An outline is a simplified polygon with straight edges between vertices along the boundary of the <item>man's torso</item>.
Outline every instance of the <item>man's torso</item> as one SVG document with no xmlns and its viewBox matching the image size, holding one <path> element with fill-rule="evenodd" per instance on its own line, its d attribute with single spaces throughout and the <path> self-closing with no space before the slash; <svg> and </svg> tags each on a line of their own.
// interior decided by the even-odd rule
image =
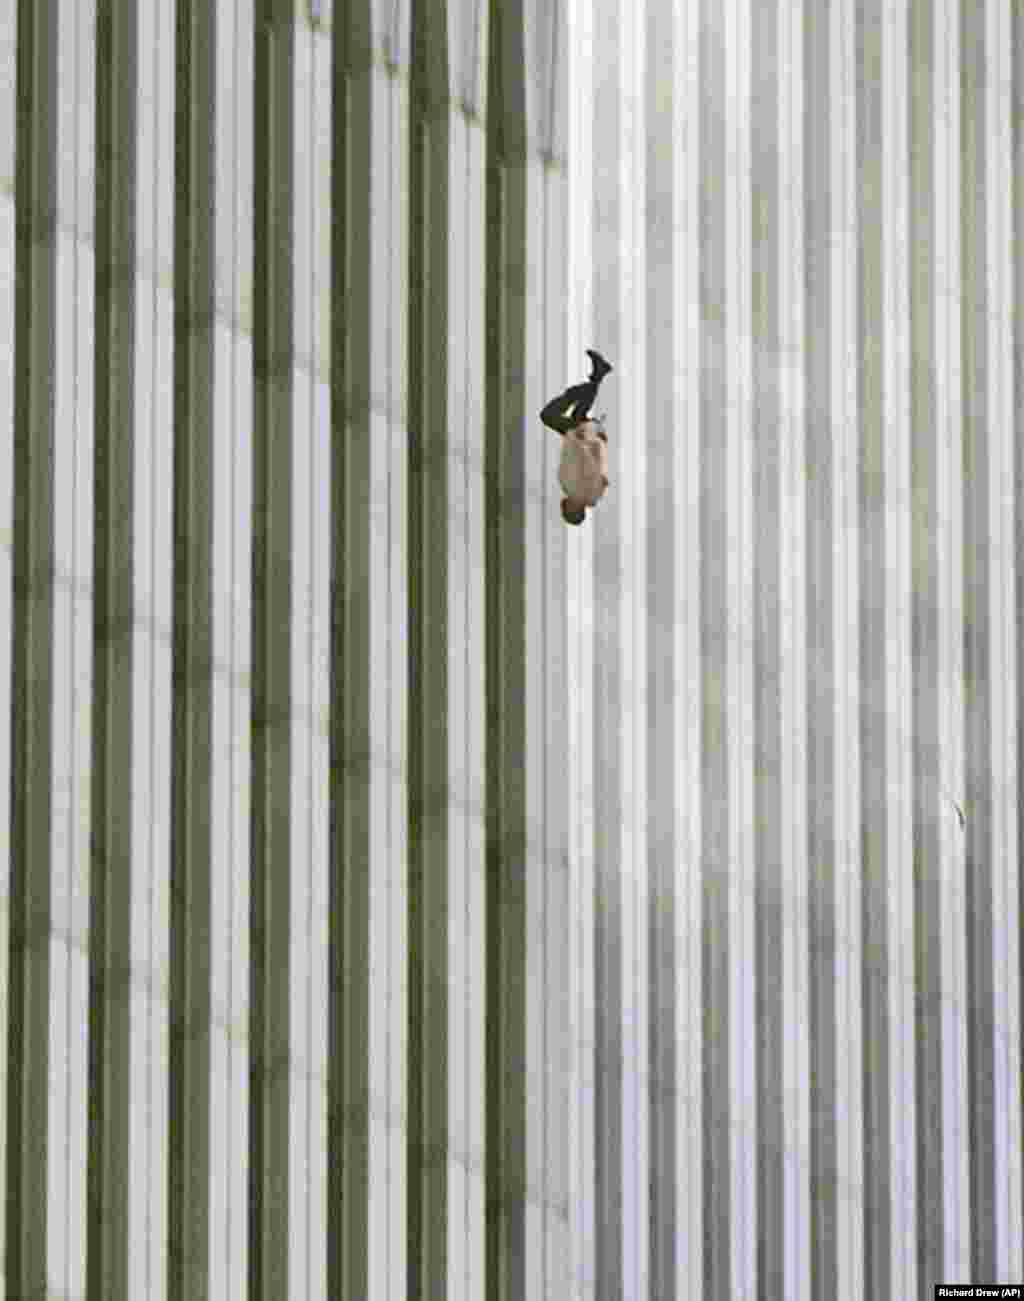
<svg viewBox="0 0 1024 1301">
<path fill-rule="evenodd" d="M 584 505 L 591 506 L 605 493 L 608 483 L 608 461 L 606 440 L 598 431 L 598 427 L 594 421 L 586 421 L 564 435 L 559 473 L 560 483 L 567 496 Z"/>
</svg>

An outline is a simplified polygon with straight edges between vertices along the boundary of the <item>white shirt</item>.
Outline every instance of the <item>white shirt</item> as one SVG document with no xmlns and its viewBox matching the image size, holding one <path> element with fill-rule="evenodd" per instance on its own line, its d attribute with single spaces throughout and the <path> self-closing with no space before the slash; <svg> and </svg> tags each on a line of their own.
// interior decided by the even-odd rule
<svg viewBox="0 0 1024 1301">
<path fill-rule="evenodd" d="M 588 420 L 563 435 L 559 479 L 566 496 L 581 505 L 592 506 L 604 495 L 608 485 L 608 465 L 607 442 L 594 421 Z"/>
</svg>

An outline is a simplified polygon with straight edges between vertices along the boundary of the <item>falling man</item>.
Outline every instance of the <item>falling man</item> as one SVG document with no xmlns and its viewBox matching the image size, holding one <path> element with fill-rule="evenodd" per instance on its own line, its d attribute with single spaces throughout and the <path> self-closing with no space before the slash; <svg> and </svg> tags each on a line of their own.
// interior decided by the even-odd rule
<svg viewBox="0 0 1024 1301">
<path fill-rule="evenodd" d="M 607 436 L 600 421 L 589 418 L 588 413 L 595 400 L 602 380 L 613 368 L 598 352 L 586 350 L 592 366 L 590 377 L 586 382 L 570 387 L 549 402 L 539 414 L 544 424 L 562 436 L 563 444 L 558 477 L 565 495 L 561 503 L 562 516 L 566 523 L 578 525 L 584 521 L 587 507 L 593 507 L 604 494 L 608 486 Z"/>
</svg>

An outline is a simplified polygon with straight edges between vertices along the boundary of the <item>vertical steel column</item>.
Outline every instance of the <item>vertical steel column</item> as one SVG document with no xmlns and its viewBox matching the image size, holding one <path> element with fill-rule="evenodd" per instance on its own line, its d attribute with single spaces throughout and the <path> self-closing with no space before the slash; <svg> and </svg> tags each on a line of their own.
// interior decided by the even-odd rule
<svg viewBox="0 0 1024 1301">
<path fill-rule="evenodd" d="M 254 253 L 253 378 L 254 387 L 252 713 L 252 799 L 251 816 L 249 1289 L 252 1301 L 269 1301 L 287 1294 L 289 1237 L 289 995 L 291 760 L 291 618 L 293 314 L 293 222 L 294 6 L 290 0 L 262 0 L 256 5 L 254 55 Z"/>
<path fill-rule="evenodd" d="M 525 1162 L 526 1147 L 524 962 L 526 893 L 524 628 L 523 447 L 516 435 L 523 417 L 525 205 L 524 161 L 526 145 L 521 4 L 492 1 L 489 19 L 485 441 L 486 529 L 486 883 L 486 1294 L 500 1301 L 524 1296 Z"/>
<path fill-rule="evenodd" d="M 53 578 L 53 484 L 55 335 L 57 0 L 20 0 L 17 15 L 15 202 L 13 546 L 13 614 L 11 630 L 11 861 L 7 1049 L 6 1283 L 11 1295 L 44 1296 L 48 1287 L 46 1230 L 48 1197 L 50 921 L 51 865 L 50 861 Z"/>
<path fill-rule="evenodd" d="M 129 1301 L 130 1002 L 132 863 L 132 654 L 134 611 L 135 241 L 137 69 L 137 4 L 98 0 L 96 36 L 95 393 L 94 664 L 90 958 L 87 1278 L 90 1294 Z"/>
<path fill-rule="evenodd" d="M 176 44 L 174 267 L 174 598 L 171 807 L 168 1245 L 167 1284 L 170 1301 L 204 1301 L 207 1294 L 209 1154 L 208 1110 L 211 823 L 210 816 L 211 615 L 213 382 L 214 246 L 214 9 L 195 0 L 178 0 Z"/>
</svg>

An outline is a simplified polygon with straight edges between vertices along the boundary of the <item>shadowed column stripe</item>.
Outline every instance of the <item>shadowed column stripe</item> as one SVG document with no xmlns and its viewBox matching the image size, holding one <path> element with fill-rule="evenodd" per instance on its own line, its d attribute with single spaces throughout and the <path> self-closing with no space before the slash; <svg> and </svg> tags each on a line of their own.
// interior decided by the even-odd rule
<svg viewBox="0 0 1024 1301">
<path fill-rule="evenodd" d="M 254 81 L 253 541 L 251 894 L 250 899 L 250 1030 L 249 1301 L 269 1301 L 287 1295 L 289 1235 L 289 1006 L 291 723 L 291 580 L 293 297 L 293 217 L 294 7 L 290 0 L 259 0 L 255 12 Z"/>
<path fill-rule="evenodd" d="M 214 10 L 198 0 L 178 0 L 176 44 L 174 267 L 174 522 L 170 912 L 168 1234 L 167 1285 L 169 1301 L 204 1301 L 207 1295 L 209 1152 L 208 1112 L 209 1070 L 210 835 L 211 601 L 213 382 L 214 242 Z"/>
<path fill-rule="evenodd" d="M 411 109 L 408 419 L 409 438 L 408 553 L 409 577 L 409 717 L 408 1172 L 408 1299 L 442 1296 L 447 1280 L 448 1232 L 448 732 L 447 723 L 448 591 L 447 587 L 448 437 L 448 36 L 444 0 L 413 0 Z"/>
<path fill-rule="evenodd" d="M 488 35 L 487 196 L 485 403 L 485 557 L 486 869 L 485 944 L 486 951 L 485 1292 L 496 1301 L 515 1301 L 525 1294 L 524 1262 L 526 1171 L 525 1038 L 526 811 L 525 802 L 525 591 L 523 419 L 523 361 L 525 354 L 526 125 L 521 1 L 491 0 Z"/>
<path fill-rule="evenodd" d="M 368 969 L 370 854 L 369 616 L 370 464 L 369 245 L 372 234 L 369 177 L 372 129 L 372 26 L 369 0 L 351 0 L 342 7 L 333 29 L 333 122 L 331 284 L 331 383 L 332 475 L 330 805 L 328 1108 L 327 1284 L 330 1297 L 363 1297 L 367 1288 L 368 1182 L 368 1137 L 367 1133 L 369 978 Z"/>
<path fill-rule="evenodd" d="M 730 359 L 725 356 L 726 255 L 725 229 L 725 53 L 718 0 L 702 0 L 699 55 L 701 75 L 700 120 L 701 183 L 699 198 L 700 279 L 699 288 L 700 324 L 705 361 L 701 379 L 701 454 L 700 535 L 701 540 L 700 645 L 702 682 L 701 753 L 701 820 L 703 1047 L 703 1154 L 702 1187 L 705 1227 L 703 1286 L 707 1297 L 722 1301 L 731 1295 L 730 1121 L 728 892 L 729 874 L 729 803 L 736 793 L 730 790 L 727 704 L 729 648 L 726 567 L 730 541 L 726 502 L 727 370 Z"/>
<path fill-rule="evenodd" d="M 968 1061 L 971 1269 L 974 1280 L 996 1279 L 996 1217 L 994 1176 L 994 1021 L 992 951 L 992 803 L 990 756 L 991 721 L 988 678 L 990 672 L 989 429 L 987 321 L 986 172 L 986 80 L 989 75 L 984 24 L 985 5 L 1000 0 L 961 0 L 961 63 L 960 67 L 962 312 L 961 329 L 963 402 L 964 616 L 966 919 L 968 1000 L 972 1011 L 967 1035 Z"/>
<path fill-rule="evenodd" d="M 50 1085 L 48 1025 L 50 989 L 52 642 L 53 496 L 56 186 L 57 0 L 20 0 L 17 16 L 15 174 L 14 387 L 11 698 L 11 866 L 7 1032 L 6 1238 L 5 1279 L 9 1296 L 42 1297 L 47 1294 L 48 1120 Z"/>
<path fill-rule="evenodd" d="M 831 259 L 834 202 L 831 187 L 833 119 L 830 51 L 832 15 L 829 6 L 807 4 L 804 17 L 805 112 L 804 117 L 805 186 L 804 190 L 807 402 L 806 413 L 806 595 L 808 660 L 808 860 L 810 1151 L 810 1286 L 815 1301 L 832 1301 L 838 1294 L 837 1218 L 843 1212 L 839 1201 L 836 1120 L 836 921 L 835 738 L 834 699 L 836 676 L 833 642 L 835 617 L 833 491 L 834 486 L 832 352 L 834 290 Z"/>
<path fill-rule="evenodd" d="M 912 0 L 909 12 L 909 207 L 911 367 L 910 378 L 911 423 L 912 601 L 913 853 L 916 939 L 914 978 L 917 994 L 915 1079 L 917 1119 L 918 1276 L 922 1285 L 948 1277 L 944 1268 L 943 1091 L 935 1086 L 942 1070 L 942 977 L 939 818 L 953 814 L 941 789 L 939 762 L 940 687 L 939 682 L 939 528 L 935 312 L 936 282 L 934 118 L 935 52 L 934 16 L 932 0 Z"/>
<path fill-rule="evenodd" d="M 87 1285 L 91 1295 L 129 1301 L 130 975 L 132 707 L 134 484 L 134 373 L 137 44 L 135 0 L 98 0 L 96 37 L 95 392 L 94 665 L 90 951 Z"/>
</svg>

